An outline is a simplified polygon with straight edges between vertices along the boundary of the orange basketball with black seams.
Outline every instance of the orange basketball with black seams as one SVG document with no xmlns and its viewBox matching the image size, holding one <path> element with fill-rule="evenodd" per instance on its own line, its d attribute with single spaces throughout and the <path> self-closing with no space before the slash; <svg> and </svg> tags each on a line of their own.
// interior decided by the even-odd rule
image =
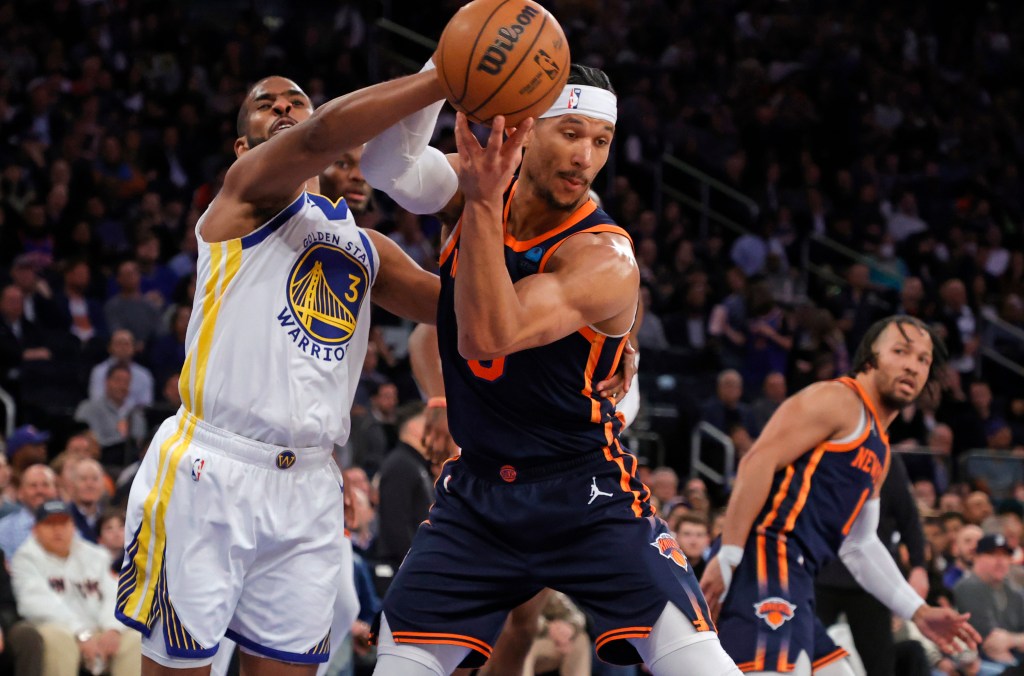
<svg viewBox="0 0 1024 676">
<path fill-rule="evenodd" d="M 528 117 L 535 117 L 549 109 L 561 92 L 569 75 L 570 51 L 562 29 L 552 14 L 532 0 L 474 0 L 460 9 L 449 22 L 442 34 L 434 59 L 445 95 L 452 105 L 475 122 L 487 122 L 499 114 L 505 116 L 507 125 L 513 126 Z"/>
</svg>

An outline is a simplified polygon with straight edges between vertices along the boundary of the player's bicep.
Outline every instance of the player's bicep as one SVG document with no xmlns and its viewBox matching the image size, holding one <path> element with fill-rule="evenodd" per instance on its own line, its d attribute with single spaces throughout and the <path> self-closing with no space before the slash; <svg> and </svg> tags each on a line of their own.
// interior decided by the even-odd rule
<svg viewBox="0 0 1024 676">
<path fill-rule="evenodd" d="M 777 470 L 790 464 L 809 450 L 828 440 L 841 436 L 842 431 L 857 423 L 858 412 L 855 407 L 859 399 L 845 386 L 834 383 L 818 383 L 808 387 L 785 401 L 772 416 L 748 454 L 749 457 L 769 458 Z"/>
<path fill-rule="evenodd" d="M 376 231 L 366 231 L 377 250 L 380 260 L 379 270 L 373 288 L 372 301 L 395 315 L 423 324 L 435 324 L 436 320 L 440 283 L 438 276 L 423 269 L 392 240 Z"/>
<path fill-rule="evenodd" d="M 560 266 L 552 272 L 527 276 L 514 285 L 520 306 L 519 330 L 511 352 L 551 343 L 589 325 L 596 325 L 624 313 L 634 313 L 637 300 L 639 277 L 634 265 L 621 265 L 600 255 L 606 252 L 592 250 L 574 257 L 573 263 Z M 629 324 L 634 317 L 630 314 Z"/>
</svg>

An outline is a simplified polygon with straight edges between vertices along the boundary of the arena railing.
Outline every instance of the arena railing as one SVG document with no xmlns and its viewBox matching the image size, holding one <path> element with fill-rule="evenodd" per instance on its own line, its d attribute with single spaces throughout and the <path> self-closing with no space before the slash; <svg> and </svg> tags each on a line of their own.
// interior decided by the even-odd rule
<svg viewBox="0 0 1024 676">
<path fill-rule="evenodd" d="M 701 475 L 707 479 L 721 486 L 727 490 L 731 488 L 735 476 L 736 464 L 736 448 L 729 436 L 713 425 L 705 421 L 701 421 L 694 429 L 691 435 L 691 476 Z M 704 453 L 703 441 L 704 437 L 708 437 L 719 443 L 723 449 L 722 462 L 722 471 L 717 470 L 706 462 L 707 457 Z"/>
<path fill-rule="evenodd" d="M 0 404 L 2 404 L 5 410 L 4 425 L 4 437 L 8 439 L 13 432 L 15 424 L 16 412 L 16 404 L 14 398 L 4 389 L 0 387 Z"/>
<path fill-rule="evenodd" d="M 1024 457 L 1016 456 L 1010 452 L 991 449 L 973 449 L 964 453 L 959 459 L 960 475 L 979 488 L 987 489 L 991 496 L 998 499 L 1012 497 L 1016 486 L 1024 483 Z"/>
<path fill-rule="evenodd" d="M 749 234 L 750 229 L 711 206 L 716 197 L 722 197 L 736 205 L 749 216 L 751 222 L 755 222 L 760 212 L 760 208 L 756 201 L 743 193 L 669 153 L 662 156 L 659 181 L 662 191 L 675 200 L 697 212 L 700 216 L 700 235 L 702 239 L 708 237 L 709 223 L 712 221 L 727 228 L 738 235 Z M 696 189 L 699 199 L 693 197 L 678 187 L 679 182 L 670 180 L 670 175 L 673 170 L 683 174 L 696 184 Z"/>
</svg>

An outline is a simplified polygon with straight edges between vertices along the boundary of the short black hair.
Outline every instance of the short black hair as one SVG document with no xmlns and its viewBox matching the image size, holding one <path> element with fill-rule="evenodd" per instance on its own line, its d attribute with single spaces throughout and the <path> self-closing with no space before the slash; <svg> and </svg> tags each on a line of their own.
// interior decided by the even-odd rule
<svg viewBox="0 0 1024 676">
<path fill-rule="evenodd" d="M 586 85 L 604 89 L 616 95 L 616 93 L 607 74 L 603 71 L 599 69 L 583 65 L 577 63 L 573 63 L 570 68 L 567 84 L 574 85 Z"/>
<path fill-rule="evenodd" d="M 426 410 L 426 405 L 423 401 L 417 400 L 403 404 L 396 409 L 395 416 L 395 427 L 400 433 L 407 423 L 419 416 Z"/>
<path fill-rule="evenodd" d="M 904 325 L 911 325 L 927 333 L 931 339 L 933 345 L 932 352 L 932 362 L 930 366 L 927 382 L 929 384 L 937 381 L 940 373 L 948 360 L 948 351 L 943 340 L 933 328 L 918 318 L 907 315 L 893 315 L 877 321 L 869 327 L 857 348 L 851 363 L 850 377 L 877 367 L 877 353 L 874 349 L 875 344 L 880 336 L 889 325 L 895 324 L 903 336 L 910 342 L 910 338 L 905 331 Z"/>
</svg>

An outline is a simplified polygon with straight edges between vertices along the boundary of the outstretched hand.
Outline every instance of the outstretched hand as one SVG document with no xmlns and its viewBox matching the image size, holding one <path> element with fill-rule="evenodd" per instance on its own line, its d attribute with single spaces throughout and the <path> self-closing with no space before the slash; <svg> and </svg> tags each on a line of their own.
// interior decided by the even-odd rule
<svg viewBox="0 0 1024 676">
<path fill-rule="evenodd" d="M 504 117 L 499 115 L 493 119 L 487 145 L 483 148 L 470 129 L 467 117 L 459 111 L 456 118 L 455 136 L 459 155 L 459 168 L 458 172 L 460 188 L 467 201 L 501 198 L 502 193 L 512 178 L 522 159 L 522 149 L 527 136 L 533 125 L 533 118 L 525 119 L 503 142 L 503 135 L 505 131 Z"/>
<path fill-rule="evenodd" d="M 981 635 L 968 623 L 969 613 L 961 614 L 950 608 L 923 605 L 914 614 L 913 621 L 925 636 L 936 644 L 944 653 L 951 654 L 958 651 L 954 640 L 959 638 L 973 650 L 982 642 Z"/>
</svg>

